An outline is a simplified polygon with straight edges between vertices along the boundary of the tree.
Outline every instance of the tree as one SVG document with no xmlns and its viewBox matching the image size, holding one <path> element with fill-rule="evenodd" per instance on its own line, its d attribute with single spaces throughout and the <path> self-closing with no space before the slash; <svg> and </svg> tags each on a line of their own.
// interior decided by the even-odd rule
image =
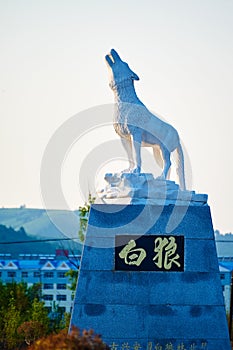
<svg viewBox="0 0 233 350">
<path fill-rule="evenodd" d="M 40 293 L 40 287 L 37 285 L 28 288 L 26 283 L 17 283 L 14 282 L 6 284 L 0 283 L 0 349 L 9 350 L 17 348 L 26 341 L 30 342 L 34 339 L 48 334 L 49 330 L 49 321 L 48 314 L 43 302 L 39 301 Z"/>
<path fill-rule="evenodd" d="M 52 334 L 45 338 L 36 341 L 29 349 L 32 350 L 61 350 L 59 349 L 68 350 L 106 350 L 110 348 L 105 344 L 103 342 L 100 336 L 95 334 L 93 330 L 88 331 L 84 330 L 82 334 L 80 332 L 77 328 L 73 328 L 69 335 L 64 329 L 57 334 Z"/>
<path fill-rule="evenodd" d="M 49 320 L 48 313 L 45 307 L 44 306 L 44 302 L 42 302 L 35 298 L 33 301 L 32 306 L 30 319 L 35 322 L 39 322 L 43 325 L 45 334 L 48 333 L 49 327 Z"/>
<path fill-rule="evenodd" d="M 20 315 L 20 311 L 16 309 L 16 301 L 14 297 L 13 292 L 11 292 L 11 294 L 8 306 L 8 310 L 6 314 L 4 316 L 4 320 L 3 333 L 5 342 L 7 345 L 7 349 L 15 349 L 16 345 L 20 342 L 19 341 L 17 333 L 17 330 L 20 324 L 21 319 Z"/>
<path fill-rule="evenodd" d="M 53 301 L 52 306 L 52 310 L 49 315 L 50 328 L 50 332 L 54 332 L 58 333 L 60 330 L 65 328 L 66 326 L 66 313 L 59 308 L 59 304 L 57 302 Z"/>
<path fill-rule="evenodd" d="M 27 345 L 31 345 L 34 341 L 46 335 L 47 334 L 47 330 L 45 325 L 42 323 L 38 321 L 28 321 L 23 323 L 18 327 L 17 332 L 19 335 L 23 337 Z"/>
<path fill-rule="evenodd" d="M 30 302 L 27 294 L 28 288 L 26 283 L 23 282 L 19 283 L 14 282 L 6 284 L 6 293 L 10 295 L 14 298 L 15 302 L 15 306 L 16 308 L 22 316 L 26 317 L 26 313 L 27 313 L 30 307 Z"/>
<path fill-rule="evenodd" d="M 96 198 L 94 197 L 89 193 L 88 197 L 88 201 L 84 203 L 84 205 L 79 207 L 79 228 L 78 235 L 81 242 L 84 243 L 87 228 L 89 215 L 91 204 L 93 204 Z M 76 289 L 77 281 L 79 272 L 78 268 L 77 270 L 71 269 L 66 274 L 69 278 L 70 284 L 72 285 L 68 288 L 74 292 Z M 75 267 L 79 268 L 79 265 Z"/>
<path fill-rule="evenodd" d="M 87 228 L 89 212 L 90 210 L 91 204 L 93 204 L 96 198 L 94 197 L 89 193 L 88 197 L 88 201 L 84 203 L 84 206 L 80 206 L 79 209 L 79 215 L 80 221 L 79 219 L 80 225 L 78 235 L 81 242 L 84 242 L 86 232 Z"/>
<path fill-rule="evenodd" d="M 33 303 L 34 299 L 38 299 L 39 300 L 41 299 L 42 289 L 42 284 L 40 283 L 34 283 L 36 284 L 31 285 L 33 286 L 27 287 L 27 295 L 29 300 L 31 304 Z"/>
<path fill-rule="evenodd" d="M 77 270 L 70 269 L 70 270 L 66 272 L 66 276 L 69 277 L 70 286 L 68 288 L 73 291 L 77 290 L 76 289 L 77 282 L 78 276 L 79 271 Z"/>
</svg>

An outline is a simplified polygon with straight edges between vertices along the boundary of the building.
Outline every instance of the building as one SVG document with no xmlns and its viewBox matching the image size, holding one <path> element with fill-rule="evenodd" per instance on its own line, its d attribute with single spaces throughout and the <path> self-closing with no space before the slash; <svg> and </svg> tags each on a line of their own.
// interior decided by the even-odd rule
<svg viewBox="0 0 233 350">
<path fill-rule="evenodd" d="M 69 277 L 65 274 L 70 270 L 77 270 L 79 266 L 81 257 L 79 256 L 70 256 L 64 255 L 61 251 L 57 251 L 55 255 L 20 254 L 18 259 L 11 259 L 10 254 L 0 254 L 0 281 L 7 283 L 14 281 L 17 283 L 24 281 L 29 287 L 39 282 L 41 286 L 41 294 L 47 308 L 52 311 L 55 304 L 63 312 L 71 312 L 73 297 L 73 292 L 69 289 L 70 285 Z"/>
<path fill-rule="evenodd" d="M 226 311 L 227 315 L 230 315 L 231 293 L 231 280 L 232 270 L 228 267 L 224 265 L 226 264 L 219 262 L 220 277 L 222 285 L 223 294 L 224 298 Z"/>
</svg>

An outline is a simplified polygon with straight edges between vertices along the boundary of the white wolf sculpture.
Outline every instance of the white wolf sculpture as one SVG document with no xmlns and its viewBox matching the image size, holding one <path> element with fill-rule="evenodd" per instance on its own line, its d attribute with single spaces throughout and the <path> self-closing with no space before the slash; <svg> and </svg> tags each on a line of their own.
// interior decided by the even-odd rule
<svg viewBox="0 0 233 350">
<path fill-rule="evenodd" d="M 169 178 L 171 164 L 170 157 L 172 152 L 176 149 L 178 155 L 177 172 L 181 189 L 185 190 L 184 161 L 183 153 L 178 133 L 172 126 L 166 123 L 150 112 L 137 96 L 134 87 L 134 80 L 139 80 L 139 77 L 129 68 L 128 64 L 122 61 L 118 53 L 113 49 L 105 57 L 110 73 L 110 86 L 114 93 L 116 105 L 116 111 L 114 119 L 114 127 L 116 132 L 120 135 L 123 145 L 126 150 L 128 157 L 130 166 L 128 172 L 141 173 L 141 146 L 152 147 L 155 159 L 160 167 L 164 168 L 161 177 L 165 179 Z"/>
</svg>

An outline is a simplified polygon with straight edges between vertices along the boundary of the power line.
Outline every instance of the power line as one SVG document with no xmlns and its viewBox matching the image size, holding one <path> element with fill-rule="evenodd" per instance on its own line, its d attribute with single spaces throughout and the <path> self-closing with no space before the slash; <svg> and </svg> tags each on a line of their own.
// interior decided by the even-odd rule
<svg viewBox="0 0 233 350">
<path fill-rule="evenodd" d="M 71 241 L 80 240 L 77 238 L 64 238 L 58 239 L 60 238 L 55 238 L 53 239 L 48 239 L 36 240 L 20 241 L 4 242 L 0 242 L 0 244 L 4 245 L 15 244 L 32 243 L 40 243 L 44 242 L 59 241 Z"/>
<path fill-rule="evenodd" d="M 45 242 L 60 241 L 75 241 L 80 239 L 78 238 L 52 238 L 48 239 L 34 240 L 22 241 L 18 241 L 4 242 L 0 242 L 0 244 L 4 245 L 15 244 L 32 243 L 41 243 Z M 215 242 L 226 243 L 233 243 L 233 240 L 215 240 Z M 79 243 L 81 243 L 80 241 Z"/>
</svg>

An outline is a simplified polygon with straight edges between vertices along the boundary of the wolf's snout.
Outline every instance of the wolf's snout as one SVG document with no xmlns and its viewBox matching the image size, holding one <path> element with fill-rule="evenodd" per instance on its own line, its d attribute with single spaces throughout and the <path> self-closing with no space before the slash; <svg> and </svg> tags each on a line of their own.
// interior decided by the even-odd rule
<svg viewBox="0 0 233 350">
<path fill-rule="evenodd" d="M 108 63 L 111 68 L 114 62 L 113 58 L 111 54 L 107 54 L 105 57 L 106 62 Z"/>
</svg>

